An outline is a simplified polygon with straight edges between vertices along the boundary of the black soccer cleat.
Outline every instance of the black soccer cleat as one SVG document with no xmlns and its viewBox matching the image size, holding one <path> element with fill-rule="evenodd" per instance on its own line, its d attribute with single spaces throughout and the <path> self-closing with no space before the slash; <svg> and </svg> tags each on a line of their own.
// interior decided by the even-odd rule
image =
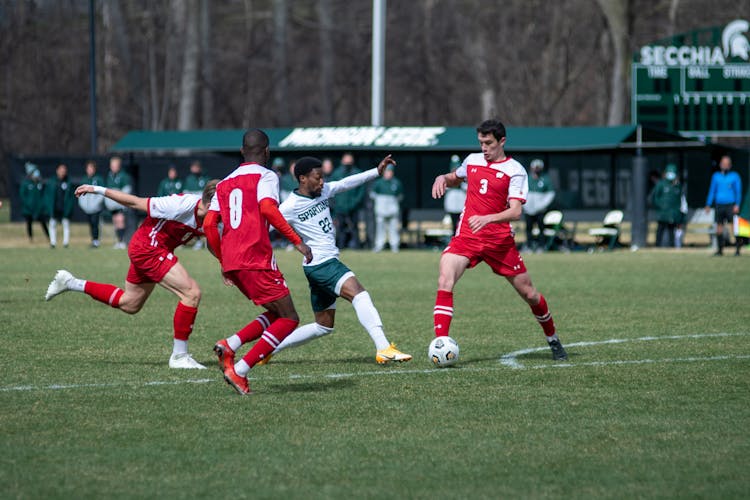
<svg viewBox="0 0 750 500">
<path fill-rule="evenodd" d="M 549 343 L 552 353 L 553 359 L 556 361 L 565 361 L 568 359 L 566 351 L 563 346 L 559 340 L 553 340 Z"/>
</svg>

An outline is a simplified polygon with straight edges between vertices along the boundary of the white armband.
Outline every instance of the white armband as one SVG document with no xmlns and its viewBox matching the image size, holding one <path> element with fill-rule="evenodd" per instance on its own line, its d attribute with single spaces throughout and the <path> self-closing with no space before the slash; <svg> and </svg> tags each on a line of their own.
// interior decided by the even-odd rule
<svg viewBox="0 0 750 500">
<path fill-rule="evenodd" d="M 104 195 L 107 188 L 103 186 L 92 186 L 93 190 L 93 193 L 101 195 Z"/>
</svg>

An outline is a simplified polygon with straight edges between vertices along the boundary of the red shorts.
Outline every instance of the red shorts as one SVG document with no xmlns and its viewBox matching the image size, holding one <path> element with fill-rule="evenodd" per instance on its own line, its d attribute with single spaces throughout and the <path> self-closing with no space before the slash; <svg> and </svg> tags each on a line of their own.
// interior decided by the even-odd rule
<svg viewBox="0 0 750 500">
<path fill-rule="evenodd" d="M 151 247 L 133 246 L 128 249 L 129 256 L 131 264 L 127 274 L 126 280 L 131 283 L 135 284 L 152 283 L 159 283 L 173 266 L 178 262 L 178 258 L 169 250 L 157 247 Z"/>
<path fill-rule="evenodd" d="M 253 301 L 254 305 L 263 305 L 280 299 L 290 294 L 282 273 L 277 270 L 234 270 L 225 272 L 225 276 L 231 280 L 246 297 Z"/>
<path fill-rule="evenodd" d="M 503 276 L 515 276 L 526 272 L 525 265 L 521 256 L 516 247 L 515 242 L 512 236 L 498 240 L 487 240 L 457 236 L 453 238 L 443 252 L 463 256 L 469 259 L 469 269 L 483 261 L 487 263 L 494 273 Z"/>
</svg>

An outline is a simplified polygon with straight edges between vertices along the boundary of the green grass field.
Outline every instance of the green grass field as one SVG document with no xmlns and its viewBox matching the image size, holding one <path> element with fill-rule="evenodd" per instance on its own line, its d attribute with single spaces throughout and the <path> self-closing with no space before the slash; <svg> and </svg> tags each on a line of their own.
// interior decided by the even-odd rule
<svg viewBox="0 0 750 500">
<path fill-rule="evenodd" d="M 79 249 L 34 249 L 0 249 L 0 497 L 5 498 L 523 498 L 747 498 L 750 487 L 747 471 L 750 460 L 750 315 L 748 311 L 750 257 L 716 259 L 701 251 L 531 255 L 525 259 L 535 282 L 548 299 L 571 362 L 554 365 L 534 317 L 505 281 L 492 275 L 485 265 L 468 272 L 457 288 L 452 335 L 461 345 L 461 360 L 456 368 L 435 370 L 427 360 L 426 348 L 432 337 L 432 312 L 439 252 L 406 251 L 398 255 L 344 252 L 343 258 L 369 290 L 383 318 L 389 338 L 416 358 L 408 364 L 382 367 L 374 363 L 374 347 L 348 304 L 340 302 L 335 334 L 286 352 L 251 372 L 252 396 L 240 397 L 224 383 L 211 353 L 213 343 L 240 328 L 259 312 L 237 290 L 221 285 L 216 265 L 207 252 L 181 251 L 178 256 L 203 288 L 203 299 L 191 343 L 191 353 L 211 370 L 186 372 L 167 369 L 175 298 L 160 288 L 137 316 L 127 316 L 77 293 L 67 293 L 48 303 L 42 297 L 56 269 L 65 267 L 81 277 L 122 284 L 128 265 L 124 251 Z M 296 252 L 277 254 L 303 322 L 311 321 L 307 290 Z"/>
</svg>

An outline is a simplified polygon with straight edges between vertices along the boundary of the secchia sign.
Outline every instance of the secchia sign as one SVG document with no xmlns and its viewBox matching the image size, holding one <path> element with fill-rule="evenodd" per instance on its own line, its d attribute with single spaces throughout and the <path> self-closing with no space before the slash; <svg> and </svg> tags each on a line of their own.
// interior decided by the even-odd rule
<svg viewBox="0 0 750 500">
<path fill-rule="evenodd" d="M 750 60 L 750 43 L 748 39 L 748 32 L 750 25 L 746 20 L 738 19 L 727 24 L 724 28 L 721 35 L 721 46 L 691 46 L 687 45 L 677 46 L 664 44 L 643 46 L 639 51 L 640 59 L 635 61 L 645 66 L 702 66 L 707 65 L 722 66 L 733 60 Z"/>
</svg>

